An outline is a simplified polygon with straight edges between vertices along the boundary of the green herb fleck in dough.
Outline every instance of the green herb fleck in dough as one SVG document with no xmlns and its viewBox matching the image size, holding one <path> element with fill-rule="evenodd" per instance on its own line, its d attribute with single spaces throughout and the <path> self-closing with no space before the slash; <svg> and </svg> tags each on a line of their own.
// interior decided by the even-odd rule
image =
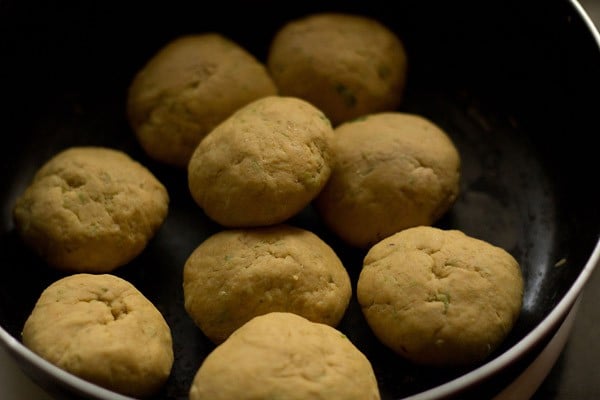
<svg viewBox="0 0 600 400">
<path fill-rule="evenodd" d="M 284 131 L 286 130 L 278 130 L 277 132 L 279 133 L 285 137 L 289 139 L 290 139 L 290 135 L 286 134 L 288 133 Z"/>
<path fill-rule="evenodd" d="M 102 181 L 106 183 L 112 182 L 111 181 L 111 176 L 107 173 L 103 171 L 102 170 L 99 175 Z"/>
<path fill-rule="evenodd" d="M 380 79 L 385 80 L 391 75 L 391 71 L 389 67 L 386 65 L 379 65 L 377 69 L 377 73 Z"/>
<path fill-rule="evenodd" d="M 319 184 L 318 177 L 313 174 L 314 173 L 304 172 L 301 178 L 302 183 L 306 186 L 309 187 L 313 187 Z"/>
<path fill-rule="evenodd" d="M 252 160 L 252 161 L 251 165 L 254 172 L 257 173 L 262 173 L 262 168 L 260 164 L 255 160 Z"/>
<path fill-rule="evenodd" d="M 446 314 L 448 310 L 450 302 L 450 295 L 445 293 L 437 293 L 435 297 L 435 300 L 443 303 L 444 305 L 444 309 L 443 313 Z"/>
<path fill-rule="evenodd" d="M 368 115 L 364 115 L 360 116 L 350 121 L 351 122 L 358 122 L 366 120 L 368 117 Z"/>
<path fill-rule="evenodd" d="M 342 84 L 337 84 L 335 87 L 336 92 L 342 97 L 345 105 L 349 108 L 351 108 L 355 106 L 357 102 L 356 98 L 354 94 L 349 88 Z"/>
<path fill-rule="evenodd" d="M 330 120 L 324 115 L 326 114 L 320 113 L 319 116 L 320 119 L 329 124 L 331 124 Z"/>
<path fill-rule="evenodd" d="M 90 231 L 94 236 L 98 231 L 99 227 L 99 223 L 97 222 L 92 222 L 90 225 Z"/>
</svg>

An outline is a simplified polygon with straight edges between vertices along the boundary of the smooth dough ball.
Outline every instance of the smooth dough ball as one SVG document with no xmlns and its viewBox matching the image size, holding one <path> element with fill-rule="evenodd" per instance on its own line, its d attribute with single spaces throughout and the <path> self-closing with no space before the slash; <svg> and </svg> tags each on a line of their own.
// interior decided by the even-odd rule
<svg viewBox="0 0 600 400">
<path fill-rule="evenodd" d="M 432 227 L 415 227 L 400 232 L 382 241 L 371 248 L 365 258 L 357 287 L 358 300 L 369 325 L 380 341 L 400 355 L 418 364 L 438 366 L 466 366 L 482 361 L 499 346 L 513 327 L 520 313 L 523 293 L 523 280 L 518 262 L 508 252 L 487 242 L 468 236 L 457 230 L 443 230 Z"/>
<path fill-rule="evenodd" d="M 407 65 L 407 57 L 402 43 L 396 35 L 381 23 L 371 18 L 355 15 L 332 13 L 321 13 L 312 15 L 289 22 L 277 32 L 271 44 L 267 64 L 272 77 L 282 95 L 300 97 L 310 102 L 323 111 L 335 126 L 341 123 L 369 113 L 395 110 L 401 102 L 406 81 Z"/>
<path fill-rule="evenodd" d="M 350 245 L 365 248 L 400 230 L 419 225 L 432 225 L 452 206 L 459 193 L 460 173 L 460 156 L 449 136 L 432 122 L 418 115 L 392 112 L 371 115 L 342 125 L 335 129 L 335 139 L 331 146 L 336 157 L 336 163 L 326 187 L 321 192 L 315 202 L 317 210 L 329 228 Z"/>
<path fill-rule="evenodd" d="M 24 325 L 22 336 L 24 345 L 54 365 L 75 375 L 105 388 L 130 396 L 147 396 L 159 390 L 169 377 L 174 359 L 172 340 L 170 329 L 162 315 L 149 300 L 130 283 L 113 275 L 75 274 L 56 281 L 44 290 Z"/>
<path fill-rule="evenodd" d="M 289 97 L 270 96 L 253 102 L 239 110 L 208 134 L 193 153 L 188 169 L 188 181 L 191 194 L 196 202 L 210 218 L 227 227 L 246 227 L 271 225 L 283 222 L 299 212 L 309 204 L 322 189 L 331 173 L 331 156 L 330 144 L 333 134 L 331 124 L 322 112 L 307 102 L 300 99 Z"/>
<path fill-rule="evenodd" d="M 129 121 L 139 142 L 148 155 L 156 160 L 183 168 L 187 167 L 190 157 L 200 140 L 211 130 L 240 107 L 260 97 L 277 94 L 277 90 L 264 65 L 238 44 L 217 33 L 206 33 L 180 37 L 168 43 L 148 61 L 135 76 L 129 88 L 127 103 Z"/>
<path fill-rule="evenodd" d="M 193 381 L 189 396 L 190 400 L 228 400 L 275 399 L 298 400 L 312 399 L 317 400 L 380 400 L 376 378 L 369 360 L 351 342 L 343 333 L 328 325 L 312 322 L 300 316 L 290 313 L 275 312 L 256 317 L 235 331 L 230 338 L 219 346 L 204 360 Z"/>
<path fill-rule="evenodd" d="M 55 155 L 38 170 L 31 183 L 17 200 L 13 210 L 16 229 L 25 242 L 51 265 L 59 269 L 78 272 L 108 272 L 128 262 L 140 254 L 165 220 L 168 210 L 169 197 L 166 189 L 150 171 L 121 151 L 102 147 L 72 147 Z"/>
<path fill-rule="evenodd" d="M 208 238 L 189 256 L 184 268 L 183 287 L 186 310 L 207 337 L 216 343 L 222 342 L 235 330 L 254 317 L 273 311 L 283 311 L 296 313 L 312 321 L 336 326 L 346 311 L 352 292 L 349 275 L 333 249 L 312 232 L 287 225 L 269 227 L 221 231 Z"/>
</svg>

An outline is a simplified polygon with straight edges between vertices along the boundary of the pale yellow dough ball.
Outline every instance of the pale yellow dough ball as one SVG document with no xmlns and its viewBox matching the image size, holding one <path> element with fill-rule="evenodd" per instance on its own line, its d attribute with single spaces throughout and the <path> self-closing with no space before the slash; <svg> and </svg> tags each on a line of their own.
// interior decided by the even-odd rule
<svg viewBox="0 0 600 400">
<path fill-rule="evenodd" d="M 461 159 L 457 149 L 449 135 L 431 121 L 419 115 L 396 112 L 388 112 L 366 116 L 358 120 L 342 124 L 336 128 L 332 148 L 336 162 L 330 178 L 316 200 L 315 204 L 319 214 L 330 229 L 350 245 L 365 248 L 392 234 L 409 227 L 433 224 L 450 209 L 459 194 Z"/>
<path fill-rule="evenodd" d="M 333 249 L 311 231 L 286 225 L 248 229 L 225 230 L 211 236 L 195 249 L 184 265 L 183 285 L 186 310 L 208 338 L 217 343 L 222 342 L 235 330 L 254 317 L 274 311 L 294 312 L 312 321 L 336 326 L 343 316 L 349 303 L 352 292 L 349 275 Z"/>
<path fill-rule="evenodd" d="M 468 236 L 457 230 L 443 230 L 432 227 L 414 227 L 400 232 L 383 240 L 371 248 L 365 258 L 363 267 L 358 280 L 357 295 L 364 314 L 372 330 L 381 342 L 400 355 L 418 364 L 437 366 L 469 366 L 485 360 L 504 340 L 512 329 L 521 311 L 524 283 L 519 264 L 507 251 L 484 241 Z"/>
<path fill-rule="evenodd" d="M 193 154 L 188 167 L 188 183 L 191 194 L 196 202 L 211 219 L 226 227 L 247 227 L 271 225 L 284 222 L 302 210 L 318 195 L 330 176 L 332 157 L 330 147 L 333 131 L 330 123 L 322 112 L 306 101 L 291 97 L 270 96 L 254 101 L 240 109 L 209 133 L 200 143 Z"/>
<path fill-rule="evenodd" d="M 71 272 L 109 272 L 131 261 L 142 252 L 164 222 L 168 213 L 169 195 L 164 185 L 145 167 L 120 150 L 101 147 L 71 147 L 60 152 L 47 161 L 36 173 L 31 183 L 15 202 L 13 213 L 16 229 L 25 243 L 53 267 Z"/>
<path fill-rule="evenodd" d="M 397 35 L 377 20 L 364 16 L 336 13 L 318 13 L 288 22 L 278 31 L 273 39 L 268 56 L 267 65 L 281 95 L 298 97 L 307 100 L 323 111 L 331 120 L 334 126 L 369 113 L 395 110 L 401 104 L 407 75 L 407 56 L 403 45 Z"/>
<path fill-rule="evenodd" d="M 380 400 L 377 382 L 370 362 L 358 348 L 341 332 L 327 325 L 313 322 L 294 314 L 275 312 L 256 317 L 241 327 L 205 359 L 194 378 L 189 395 L 190 400 L 228 400 L 275 399 L 298 400 L 312 399 L 317 400 Z"/>
<path fill-rule="evenodd" d="M 128 396 L 143 397 L 156 393 L 164 384 L 169 377 L 174 359 L 171 331 L 162 315 L 150 301 L 129 282 L 113 275 L 75 274 L 56 281 L 43 291 L 24 325 L 22 336 L 23 344 L 49 362 L 75 375 L 105 388 Z"/>
<path fill-rule="evenodd" d="M 202 138 L 217 125 L 239 108 L 252 101 L 264 96 L 277 94 L 277 90 L 264 65 L 245 49 L 230 39 L 218 33 L 204 33 L 179 37 L 169 42 L 155 54 L 134 76 L 129 89 L 127 101 L 128 118 L 139 142 L 148 155 L 159 161 L 183 168 L 187 166 L 190 156 Z"/>
</svg>

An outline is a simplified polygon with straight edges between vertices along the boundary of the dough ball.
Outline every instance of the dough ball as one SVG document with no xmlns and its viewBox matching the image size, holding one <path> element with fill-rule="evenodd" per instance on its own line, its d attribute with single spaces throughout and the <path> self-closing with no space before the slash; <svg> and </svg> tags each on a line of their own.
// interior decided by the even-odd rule
<svg viewBox="0 0 600 400">
<path fill-rule="evenodd" d="M 403 229 L 421 225 L 432 225 L 452 206 L 459 193 L 460 169 L 459 153 L 448 135 L 430 121 L 418 115 L 392 112 L 376 114 L 336 127 L 332 148 L 337 160 L 328 183 L 315 202 L 317 210 L 329 228 L 345 241 L 354 246 L 366 248 L 384 238 Z"/>
<path fill-rule="evenodd" d="M 369 113 L 395 110 L 401 102 L 406 80 L 407 66 L 407 57 L 402 43 L 396 35 L 381 23 L 365 16 L 331 13 L 319 13 L 291 21 L 283 26 L 276 34 L 271 44 L 267 64 L 272 77 L 279 89 L 281 95 L 293 96 L 305 99 L 323 111 L 335 126 L 341 123 Z"/>
<path fill-rule="evenodd" d="M 129 120 L 139 142 L 149 156 L 161 162 L 185 168 L 192 153 L 201 139 L 218 124 L 242 106 L 260 97 L 276 94 L 277 90 L 264 65 L 248 52 L 230 39 L 214 32 L 180 37 L 168 43 L 150 59 L 135 76 L 129 88 L 127 103 Z"/>
<path fill-rule="evenodd" d="M 96 275 L 83 273 L 69 276 L 53 283 L 43 291 L 30 315 L 24 325 L 22 336 L 23 344 L 46 360 L 62 369 L 105 388 L 130 396 L 142 397 L 155 393 L 168 380 L 174 359 L 171 333 L 169 327 L 161 314 L 150 301 L 131 284 L 123 279 L 109 274 Z"/>
<path fill-rule="evenodd" d="M 97 147 L 72 147 L 57 154 L 49 160 L 38 170 L 30 184 L 14 205 L 13 213 L 17 231 L 27 244 L 51 265 L 59 269 L 77 272 L 108 272 L 128 262 L 141 253 L 167 216 L 169 197 L 165 188 L 149 170 L 119 150 Z"/>
<path fill-rule="evenodd" d="M 273 311 L 284 311 L 296 313 L 312 321 L 335 326 L 341 320 L 349 303 L 352 292 L 349 275 L 332 248 L 310 231 L 286 225 L 268 227 L 221 231 L 208 238 L 189 256 L 184 268 L 183 287 L 186 310 L 207 337 L 216 343 L 222 342 L 235 330 L 254 317 Z"/>
<path fill-rule="evenodd" d="M 328 325 L 312 322 L 300 316 L 290 313 L 275 312 L 256 317 L 241 327 L 207 357 L 199 369 L 193 381 L 189 396 L 190 400 L 270 399 L 302 400 L 307 399 L 376 400 L 380 398 L 376 379 L 370 362 L 350 341 L 345 335 Z"/>
<path fill-rule="evenodd" d="M 368 323 L 380 341 L 400 355 L 418 364 L 438 366 L 465 366 L 482 361 L 499 346 L 513 327 L 520 313 L 523 293 L 523 280 L 518 263 L 508 252 L 481 240 L 470 237 L 457 230 L 442 230 L 432 227 L 415 227 L 400 232 L 373 246 L 365 257 L 357 288 L 358 299 Z"/>
<path fill-rule="evenodd" d="M 330 144 L 333 134 L 331 124 L 322 112 L 307 102 L 300 99 L 289 97 L 270 96 L 253 102 L 239 110 L 208 134 L 193 153 L 188 169 L 188 181 L 191 194 L 196 202 L 210 218 L 227 227 L 246 227 L 271 225 L 283 222 L 299 212 L 311 202 L 322 189 L 331 173 L 331 156 Z"/>
</svg>

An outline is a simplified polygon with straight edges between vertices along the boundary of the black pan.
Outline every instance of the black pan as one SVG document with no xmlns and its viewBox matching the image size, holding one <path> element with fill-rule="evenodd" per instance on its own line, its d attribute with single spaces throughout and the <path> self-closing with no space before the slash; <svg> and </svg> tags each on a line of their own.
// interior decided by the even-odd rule
<svg viewBox="0 0 600 400">
<path fill-rule="evenodd" d="M 129 280 L 149 298 L 165 316 L 173 332 L 176 359 L 170 379 L 155 399 L 185 399 L 197 368 L 213 347 L 185 313 L 182 301 L 182 268 L 188 256 L 204 239 L 221 228 L 204 216 L 189 195 L 185 172 L 148 159 L 137 143 L 125 117 L 126 90 L 134 74 L 162 45 L 181 34 L 211 31 L 224 33 L 264 61 L 271 37 L 282 24 L 295 17 L 318 11 L 343 11 L 373 16 L 393 29 L 403 40 L 409 56 L 409 76 L 405 99 L 399 110 L 422 114 L 441 126 L 454 140 L 464 161 L 459 201 L 436 226 L 457 229 L 507 249 L 521 264 L 526 282 L 522 315 L 505 343 L 484 363 L 463 369 L 437 369 L 414 366 L 393 355 L 372 336 L 354 298 L 339 327 L 370 359 L 378 377 L 382 398 L 488 398 L 498 393 L 534 359 L 566 317 L 599 259 L 598 236 L 600 231 L 597 151 L 594 142 L 600 129 L 596 97 L 600 90 L 600 55 L 597 34 L 577 2 L 569 1 L 359 1 L 282 2 L 284 1 L 194 2 L 4 2 L 0 2 L 0 85 L 2 89 L 1 214 L 0 340 L 29 376 L 58 398 L 122 398 L 55 369 L 22 347 L 19 342 L 22 326 L 43 288 L 65 275 L 52 269 L 25 247 L 15 232 L 10 209 L 39 166 L 63 148 L 76 145 L 101 145 L 123 150 L 148 167 L 165 184 L 171 197 L 169 217 L 142 255 L 113 273 Z M 325 229 L 310 206 L 288 222 L 314 231 L 335 248 L 356 283 L 364 252 L 347 247 Z"/>
</svg>

